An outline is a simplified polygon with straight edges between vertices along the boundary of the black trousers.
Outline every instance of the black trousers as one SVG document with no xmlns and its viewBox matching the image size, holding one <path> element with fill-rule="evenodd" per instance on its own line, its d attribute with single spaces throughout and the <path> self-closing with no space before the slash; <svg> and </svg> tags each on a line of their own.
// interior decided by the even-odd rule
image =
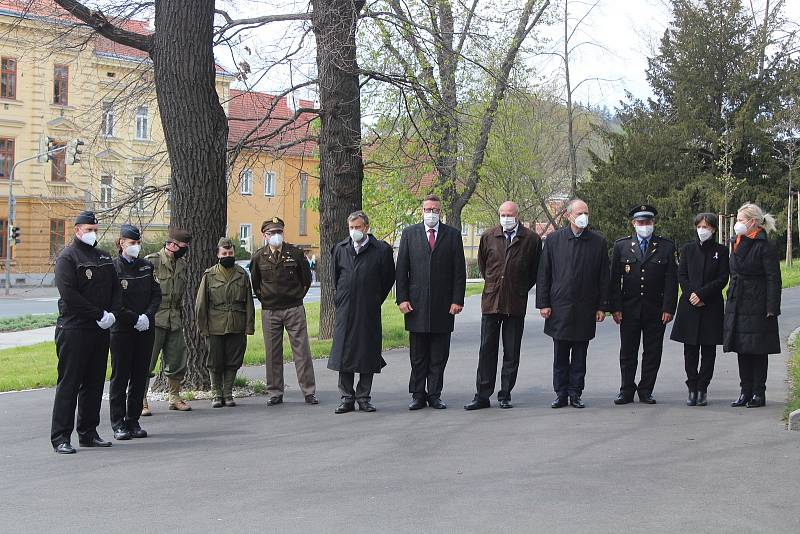
<svg viewBox="0 0 800 534">
<path fill-rule="evenodd" d="M 371 390 L 374 374 L 372 373 L 359 373 L 359 379 L 357 389 L 354 389 L 355 373 L 340 371 L 339 373 L 338 388 L 343 401 L 352 403 L 356 400 L 363 401 L 369 401 L 371 398 Z"/>
<path fill-rule="evenodd" d="M 77 405 L 77 432 L 80 440 L 89 439 L 97 435 L 97 427 L 100 421 L 100 411 L 107 364 L 109 345 L 109 334 L 108 330 L 92 329 L 64 329 L 57 327 L 55 335 L 56 352 L 58 360 L 58 376 L 53 409 L 51 428 L 51 442 L 54 447 L 62 443 L 71 441 L 71 435 L 75 426 L 75 411 Z"/>
<path fill-rule="evenodd" d="M 513 316 L 504 314 L 484 314 L 481 320 L 481 340 L 476 382 L 476 395 L 478 399 L 488 400 L 494 392 L 497 370 L 499 341 L 502 332 L 503 358 L 501 373 L 501 387 L 497 396 L 498 400 L 510 400 L 512 391 L 517 378 L 524 325 L 524 317 Z"/>
<path fill-rule="evenodd" d="M 112 332 L 110 342 L 112 372 L 109 387 L 109 403 L 112 428 L 116 429 L 126 427 L 129 421 L 138 422 L 141 415 L 143 399 L 145 394 L 149 372 L 149 365 L 153 346 L 155 329 L 151 328 L 144 332 L 133 330 Z"/>
<path fill-rule="evenodd" d="M 415 399 L 432 399 L 440 397 L 443 386 L 444 371 L 449 357 L 451 333 L 424 333 L 410 332 L 410 354 L 411 372 L 409 386 L 409 391 Z"/>
<path fill-rule="evenodd" d="M 713 376 L 716 356 L 716 345 L 694 345 L 684 344 L 684 351 L 685 367 L 687 378 L 686 384 L 690 392 L 695 391 L 706 392 Z M 700 358 L 702 349 L 702 361 Z"/>
<path fill-rule="evenodd" d="M 659 318 L 644 320 L 637 319 L 627 320 L 623 311 L 623 321 L 620 328 L 621 343 L 620 354 L 621 382 L 620 392 L 631 398 L 638 389 L 640 397 L 653 393 L 662 356 L 665 327 Z M 640 380 L 638 388 L 635 381 L 638 362 L 638 354 L 641 340 L 642 350 L 642 366 Z"/>
<path fill-rule="evenodd" d="M 764 354 L 755 355 L 753 354 L 738 354 L 738 362 L 741 392 L 746 396 L 758 395 L 762 397 L 765 393 L 768 367 L 768 355 Z"/>
<path fill-rule="evenodd" d="M 553 387 L 558 397 L 581 396 L 585 385 L 586 363 L 589 341 L 571 341 L 554 339 Z"/>
</svg>

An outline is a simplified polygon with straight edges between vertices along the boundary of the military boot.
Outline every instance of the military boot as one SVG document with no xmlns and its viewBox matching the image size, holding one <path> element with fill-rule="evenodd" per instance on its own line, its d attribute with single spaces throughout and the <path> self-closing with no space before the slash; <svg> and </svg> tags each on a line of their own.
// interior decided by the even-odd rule
<svg viewBox="0 0 800 534">
<path fill-rule="evenodd" d="M 141 415 L 144 416 L 151 416 L 152 414 L 149 408 L 148 401 L 148 400 L 145 393 L 145 396 L 143 400 L 142 410 Z"/>
<path fill-rule="evenodd" d="M 186 411 L 191 411 L 191 407 L 180 397 L 180 389 L 181 381 L 172 377 L 168 378 L 169 394 L 169 410 Z"/>
<path fill-rule="evenodd" d="M 224 406 L 223 399 L 223 374 L 220 372 L 216 372 L 212 371 L 210 374 L 212 394 L 213 398 L 212 403 L 212 408 L 219 408 Z"/>
<path fill-rule="evenodd" d="M 223 391 L 224 397 L 224 401 L 226 406 L 231 407 L 236 406 L 233 396 L 233 388 L 237 372 L 237 369 L 226 369 L 224 372 Z"/>
</svg>

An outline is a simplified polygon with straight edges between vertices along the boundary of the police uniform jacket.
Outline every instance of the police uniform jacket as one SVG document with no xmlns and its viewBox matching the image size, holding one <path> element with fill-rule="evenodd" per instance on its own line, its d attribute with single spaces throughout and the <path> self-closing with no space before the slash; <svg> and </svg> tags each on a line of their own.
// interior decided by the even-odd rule
<svg viewBox="0 0 800 534">
<path fill-rule="evenodd" d="M 268 245 L 253 253 L 250 264 L 250 269 L 254 293 L 261 303 L 263 309 L 274 310 L 281 310 L 297 307 L 303 305 L 303 299 L 310 288 L 312 279 L 309 265 L 302 251 L 297 247 L 288 243 L 283 242 L 277 259 Z"/>
<path fill-rule="evenodd" d="M 670 240 L 656 235 L 650 236 L 647 250 L 642 257 L 638 238 L 634 235 L 617 240 L 614 245 L 611 267 L 611 305 L 612 311 L 623 313 L 623 319 L 660 320 L 662 313 L 674 314 L 676 310 L 678 286 L 674 243 Z"/>
<path fill-rule="evenodd" d="M 153 265 L 155 279 L 160 284 L 161 300 L 155 315 L 155 326 L 161 328 L 173 331 L 180 329 L 183 325 L 181 319 L 181 304 L 186 288 L 188 263 L 182 258 L 175 260 L 169 257 L 166 250 L 162 248 L 159 252 L 148 255 L 144 258 Z"/>
<path fill-rule="evenodd" d="M 121 290 L 121 307 L 112 328 L 112 332 L 133 331 L 140 315 L 146 315 L 152 327 L 162 298 L 159 284 L 154 275 L 153 265 L 145 259 L 135 258 L 133 262 L 129 262 L 120 255 L 113 260 Z"/>
<path fill-rule="evenodd" d="M 205 271 L 199 285 L 195 308 L 198 331 L 203 335 L 247 334 L 251 336 L 254 332 L 254 308 L 250 278 L 246 270 L 236 264 L 225 272 L 225 268 L 218 264 Z"/>
<path fill-rule="evenodd" d="M 86 244 L 76 237 L 71 244 L 63 249 L 56 259 L 55 272 L 55 281 L 60 297 L 58 302 L 59 314 L 56 328 L 71 329 L 86 329 L 101 330 L 95 321 L 102 319 L 105 310 L 117 314 L 121 304 L 120 287 L 112 257 L 104 251 Z"/>
</svg>

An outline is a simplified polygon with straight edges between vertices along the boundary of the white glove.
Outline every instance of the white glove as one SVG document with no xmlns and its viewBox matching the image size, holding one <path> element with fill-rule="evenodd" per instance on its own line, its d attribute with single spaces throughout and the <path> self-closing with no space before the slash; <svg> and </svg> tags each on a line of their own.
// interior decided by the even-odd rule
<svg viewBox="0 0 800 534">
<path fill-rule="evenodd" d="M 114 314 L 107 311 L 104 311 L 103 317 L 98 321 L 96 322 L 100 328 L 105 330 L 110 328 L 115 322 L 115 318 Z"/>
<path fill-rule="evenodd" d="M 143 332 L 149 329 L 150 324 L 147 315 L 141 314 L 138 319 L 134 327 L 137 331 Z"/>
</svg>

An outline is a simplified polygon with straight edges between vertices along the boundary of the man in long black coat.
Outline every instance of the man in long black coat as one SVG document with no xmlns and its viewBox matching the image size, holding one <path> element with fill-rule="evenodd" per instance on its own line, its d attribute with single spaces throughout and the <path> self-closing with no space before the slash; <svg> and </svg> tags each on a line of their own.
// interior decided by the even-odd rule
<svg viewBox="0 0 800 534">
<path fill-rule="evenodd" d="M 596 323 L 604 320 L 608 297 L 609 274 L 608 249 L 606 240 L 602 235 L 587 228 L 589 212 L 587 204 L 578 198 L 568 204 L 566 211 L 570 225 L 551 234 L 545 240 L 537 278 L 536 305 L 545 320 L 544 333 L 552 337 L 554 341 L 553 385 L 557 396 L 550 406 L 559 409 L 569 403 L 578 409 L 585 406 L 581 398 L 583 392 L 589 341 L 595 337 Z"/>
<path fill-rule="evenodd" d="M 374 412 L 376 408 L 370 403 L 373 375 L 380 372 L 386 363 L 382 357 L 382 339 L 381 306 L 394 283 L 395 273 L 393 250 L 391 246 L 369 234 L 369 217 L 362 211 L 355 211 L 348 218 L 350 236 L 333 247 L 331 254 L 334 280 L 336 310 L 332 349 L 327 368 L 340 372 L 338 385 L 342 400 L 341 404 L 334 411 L 338 414 L 353 411 L 357 401 L 360 411 Z M 358 387 L 354 390 L 355 372 L 359 374 Z"/>
<path fill-rule="evenodd" d="M 411 375 L 408 389 L 413 397 L 408 409 L 419 410 L 427 405 L 437 409 L 443 409 L 447 406 L 441 399 L 444 371 L 449 355 L 451 334 L 454 328 L 454 316 L 463 310 L 466 276 L 465 260 L 461 235 L 458 230 L 439 221 L 441 206 L 439 198 L 429 194 L 423 201 L 423 222 L 406 228 L 402 234 L 398 255 L 396 273 L 396 301 L 400 310 L 405 316 L 405 329 L 409 331 L 410 343 Z"/>
</svg>

